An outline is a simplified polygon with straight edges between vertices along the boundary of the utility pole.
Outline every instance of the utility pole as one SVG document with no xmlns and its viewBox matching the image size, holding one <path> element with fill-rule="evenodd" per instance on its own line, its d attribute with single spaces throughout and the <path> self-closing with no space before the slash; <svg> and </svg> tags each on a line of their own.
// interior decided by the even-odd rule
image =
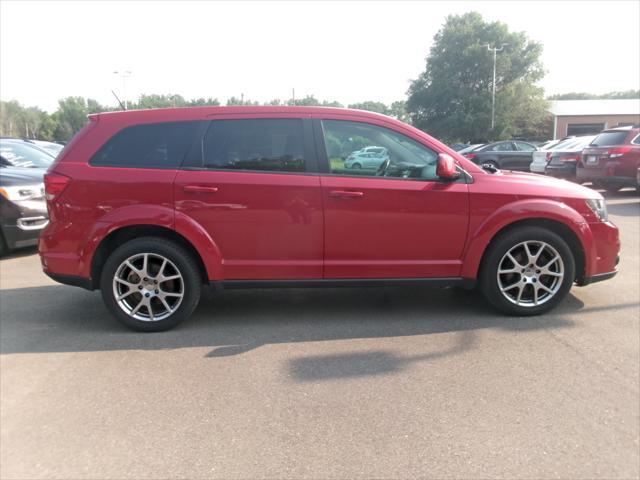
<svg viewBox="0 0 640 480">
<path fill-rule="evenodd" d="M 292 88 L 292 105 L 295 106 L 295 88 Z"/>
<path fill-rule="evenodd" d="M 131 76 L 132 72 L 127 70 L 123 70 L 125 71 L 114 71 L 113 73 L 117 75 L 120 75 L 122 79 L 122 93 L 124 104 L 124 109 L 127 110 L 128 108 L 128 103 L 126 91 L 126 79 Z"/>
<path fill-rule="evenodd" d="M 493 52 L 493 71 L 492 94 L 492 105 L 491 126 L 491 130 L 493 130 L 495 125 L 495 103 L 496 81 L 496 66 L 497 52 L 503 51 L 504 47 L 508 45 L 507 43 L 503 43 L 499 48 L 495 47 L 491 48 L 489 44 L 485 44 L 488 50 Z"/>
</svg>

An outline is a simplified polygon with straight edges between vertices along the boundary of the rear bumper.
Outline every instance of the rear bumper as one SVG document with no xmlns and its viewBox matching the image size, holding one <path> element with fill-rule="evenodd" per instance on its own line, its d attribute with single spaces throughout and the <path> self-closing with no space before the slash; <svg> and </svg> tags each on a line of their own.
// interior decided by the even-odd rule
<svg viewBox="0 0 640 480">
<path fill-rule="evenodd" d="M 530 171 L 533 173 L 545 174 L 546 161 L 545 163 L 531 163 L 530 167 Z"/>
<path fill-rule="evenodd" d="M 610 279 L 616 276 L 619 270 L 615 270 L 615 271 L 599 274 L 589 277 L 585 277 L 582 281 L 577 284 L 580 286 L 585 286 L 602 281 Z"/>
<path fill-rule="evenodd" d="M 555 165 L 547 164 L 545 170 L 545 174 L 556 178 L 571 179 L 576 179 L 576 168 L 575 164 Z"/>
<path fill-rule="evenodd" d="M 615 175 L 615 171 L 613 171 L 611 167 L 605 166 L 604 167 L 578 168 L 576 170 L 576 178 L 580 181 L 586 182 L 589 181 L 599 181 L 602 183 L 612 184 L 624 186 L 635 187 L 638 181 L 636 176 L 627 176 Z"/>
<path fill-rule="evenodd" d="M 94 290 L 93 285 L 91 279 L 78 276 L 70 275 L 64 275 L 52 273 L 45 270 L 44 273 L 56 282 L 61 283 L 67 285 L 80 287 L 89 290 Z"/>
</svg>

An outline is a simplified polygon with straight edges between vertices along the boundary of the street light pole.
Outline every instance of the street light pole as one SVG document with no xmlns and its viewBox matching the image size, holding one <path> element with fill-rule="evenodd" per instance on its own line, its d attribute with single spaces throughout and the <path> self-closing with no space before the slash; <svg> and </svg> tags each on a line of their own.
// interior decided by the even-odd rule
<svg viewBox="0 0 640 480">
<path fill-rule="evenodd" d="M 113 73 L 117 75 L 120 75 L 122 79 L 122 92 L 124 104 L 124 109 L 127 110 L 128 108 L 128 103 L 126 91 L 126 79 L 131 76 L 131 71 L 125 70 L 127 71 L 114 71 Z"/>
<path fill-rule="evenodd" d="M 492 107 L 491 126 L 491 130 L 493 130 L 495 125 L 495 103 L 496 81 L 496 66 L 497 52 L 501 51 L 509 44 L 503 43 L 499 48 L 495 47 L 491 48 L 489 44 L 485 45 L 489 51 L 493 51 L 493 71 L 492 94 Z"/>
</svg>

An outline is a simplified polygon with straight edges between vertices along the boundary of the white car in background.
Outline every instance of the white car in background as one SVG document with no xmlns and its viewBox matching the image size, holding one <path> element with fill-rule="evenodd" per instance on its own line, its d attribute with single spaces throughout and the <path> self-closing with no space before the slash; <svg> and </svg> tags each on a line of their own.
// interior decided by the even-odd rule
<svg viewBox="0 0 640 480">
<path fill-rule="evenodd" d="M 555 150 L 559 148 L 561 149 L 575 142 L 577 137 L 570 137 L 564 139 L 548 142 L 542 146 L 540 150 L 533 152 L 533 159 L 530 165 L 530 171 L 534 173 L 544 174 L 546 166 L 551 157 L 551 151 Z"/>
</svg>

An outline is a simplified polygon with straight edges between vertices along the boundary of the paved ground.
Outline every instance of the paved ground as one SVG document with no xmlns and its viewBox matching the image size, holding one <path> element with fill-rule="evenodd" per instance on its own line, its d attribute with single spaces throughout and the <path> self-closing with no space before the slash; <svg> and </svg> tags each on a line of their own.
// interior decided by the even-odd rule
<svg viewBox="0 0 640 480">
<path fill-rule="evenodd" d="M 2 478 L 376 478 L 454 477 L 459 478 L 638 478 L 640 471 L 639 437 L 640 311 L 640 202 L 631 191 L 610 198 L 611 217 L 621 228 L 623 247 L 622 271 L 613 281 L 576 289 L 553 314 L 533 319 L 506 318 L 493 313 L 476 294 L 428 288 L 350 289 L 228 292 L 217 298 L 207 295 L 192 320 L 176 331 L 148 335 L 131 333 L 115 323 L 105 311 L 99 294 L 54 284 L 42 274 L 33 251 L 0 261 L 1 364 L 0 465 Z"/>
</svg>

